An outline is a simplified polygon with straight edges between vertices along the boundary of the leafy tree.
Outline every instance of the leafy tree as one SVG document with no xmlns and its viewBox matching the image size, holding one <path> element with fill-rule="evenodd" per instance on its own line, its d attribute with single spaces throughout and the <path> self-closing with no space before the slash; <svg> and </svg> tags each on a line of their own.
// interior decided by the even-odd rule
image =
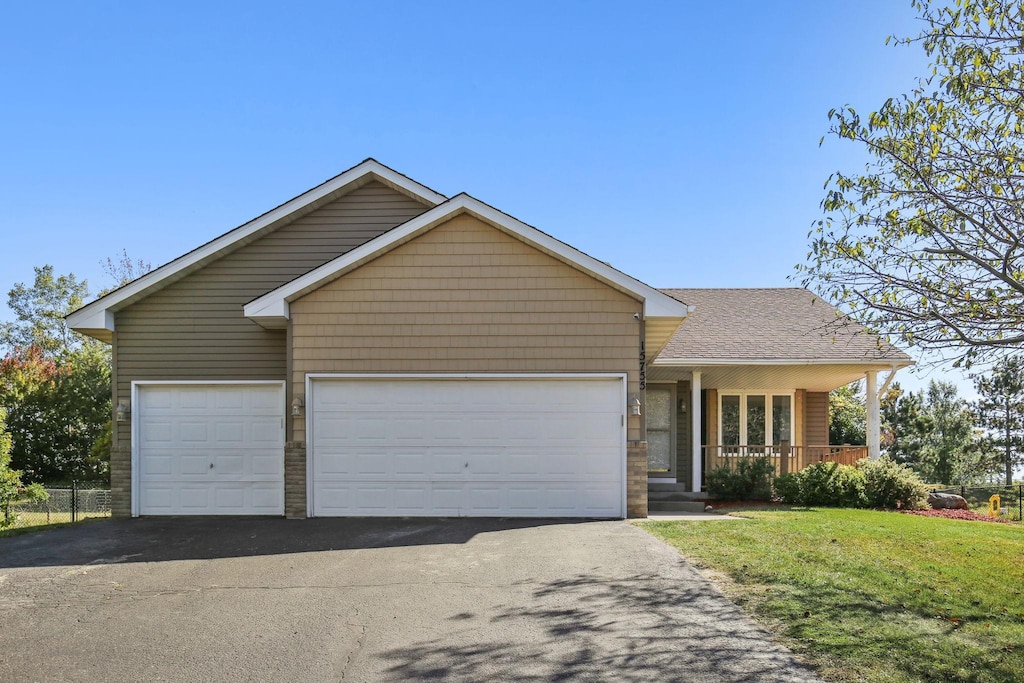
<svg viewBox="0 0 1024 683">
<path fill-rule="evenodd" d="M 967 402 L 959 397 L 956 386 L 951 383 L 932 380 L 924 395 L 924 399 L 931 423 L 931 430 L 925 435 L 917 464 L 911 463 L 924 477 L 934 483 L 969 483 L 954 479 L 954 471 L 965 469 L 956 465 L 978 446 L 975 442 L 974 417 Z"/>
<path fill-rule="evenodd" d="M 866 415 L 865 398 L 862 392 L 862 383 L 858 381 L 833 390 L 829 393 L 829 415 L 830 419 L 829 434 L 830 444 L 841 444 L 862 445 L 866 444 Z"/>
<path fill-rule="evenodd" d="M 897 463 L 913 465 L 920 462 L 925 440 L 932 430 L 932 419 L 924 403 L 922 394 L 904 392 L 898 383 L 893 383 L 881 401 L 881 434 L 883 446 L 891 458 Z"/>
<path fill-rule="evenodd" d="M 27 500 L 45 500 L 49 496 L 40 484 L 24 485 L 21 479 L 21 472 L 11 468 L 11 459 L 10 452 L 12 445 L 12 437 L 6 430 L 6 412 L 0 407 L 0 511 L 0 528 L 8 526 L 13 522 L 9 512 L 10 504 L 19 498 Z"/>
<path fill-rule="evenodd" d="M 87 282 L 78 280 L 74 274 L 55 276 L 52 265 L 36 266 L 34 282 L 30 287 L 18 282 L 8 293 L 8 306 L 15 313 L 16 321 L 0 323 L 0 346 L 9 349 L 34 347 L 51 357 L 89 343 L 98 344 L 74 332 L 66 325 L 65 316 L 82 305 L 88 294 Z"/>
<path fill-rule="evenodd" d="M 829 135 L 856 143 L 869 154 L 863 172 L 836 172 L 830 177 L 822 205 L 825 215 L 812 232 L 808 263 L 797 268 L 805 285 L 818 290 L 872 329 L 964 365 L 994 359 L 1024 343 L 1024 40 L 1024 5 L 1017 0 L 958 0 L 952 8 L 933 0 L 913 1 L 925 28 L 917 37 L 896 39 L 900 45 L 919 45 L 931 59 L 932 75 L 922 79 L 908 93 L 890 99 L 864 117 L 850 105 L 830 112 Z"/>
<path fill-rule="evenodd" d="M 0 325 L 0 347 L 6 347 L 4 359 L 0 364 L 0 405 L 8 409 L 9 428 L 13 437 L 12 460 L 29 481 L 49 481 L 75 478 L 106 479 L 109 454 L 94 449 L 95 443 L 103 437 L 110 420 L 110 353 L 107 345 L 75 333 L 67 327 L 65 316 L 82 305 L 88 294 L 87 282 L 78 280 L 73 274 L 56 275 L 52 266 L 35 267 L 35 279 L 31 285 L 17 284 L 9 291 L 8 304 L 15 314 L 15 321 Z"/>
<path fill-rule="evenodd" d="M 935 483 L 966 484 L 991 480 L 995 461 L 991 444 L 976 426 L 976 416 L 968 402 L 959 397 L 956 386 L 950 383 L 932 381 L 926 390 L 918 393 L 904 392 L 898 383 L 894 383 L 881 401 L 882 439 L 886 452 L 895 463 L 910 466 L 924 478 Z"/>
<path fill-rule="evenodd" d="M 1015 465 L 1021 463 L 1024 450 L 1024 360 L 1020 356 L 1006 357 L 994 366 L 991 375 L 974 375 L 974 382 L 980 398 L 976 405 L 982 426 L 989 430 L 992 444 L 1001 454 L 1001 463 L 1004 469 L 1006 485 L 1012 485 Z"/>
<path fill-rule="evenodd" d="M 38 346 L 9 353 L 0 363 L 0 405 L 8 406 L 8 427 L 13 437 L 11 452 L 12 463 L 31 481 L 53 481 L 71 479 L 105 479 L 108 475 L 108 456 L 92 453 L 92 446 L 102 437 L 110 412 L 110 369 L 107 354 L 100 347 L 88 346 L 66 354 L 58 361 L 48 358 Z"/>
</svg>

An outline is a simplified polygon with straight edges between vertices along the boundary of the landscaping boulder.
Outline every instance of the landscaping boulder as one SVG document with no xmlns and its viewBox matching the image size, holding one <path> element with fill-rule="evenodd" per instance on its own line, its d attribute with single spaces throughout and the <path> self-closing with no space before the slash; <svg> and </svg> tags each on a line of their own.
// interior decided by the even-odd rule
<svg viewBox="0 0 1024 683">
<path fill-rule="evenodd" d="M 968 509 L 968 503 L 962 496 L 954 494 L 930 492 L 928 496 L 928 502 L 933 509 Z"/>
</svg>

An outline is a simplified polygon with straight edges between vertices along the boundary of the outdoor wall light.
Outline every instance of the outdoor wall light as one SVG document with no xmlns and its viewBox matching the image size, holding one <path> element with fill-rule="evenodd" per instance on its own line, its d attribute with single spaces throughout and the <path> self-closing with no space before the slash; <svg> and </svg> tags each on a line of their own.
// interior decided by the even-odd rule
<svg viewBox="0 0 1024 683">
<path fill-rule="evenodd" d="M 641 405 L 640 401 L 637 397 L 633 397 L 629 403 L 629 414 L 632 416 L 641 416 Z"/>
<path fill-rule="evenodd" d="M 118 404 L 115 410 L 115 418 L 116 422 L 124 422 L 128 421 L 131 412 L 129 399 L 123 398 L 118 400 Z"/>
<path fill-rule="evenodd" d="M 300 396 L 295 396 L 291 404 L 291 413 L 293 417 L 299 417 L 303 416 L 304 412 L 304 399 Z"/>
</svg>

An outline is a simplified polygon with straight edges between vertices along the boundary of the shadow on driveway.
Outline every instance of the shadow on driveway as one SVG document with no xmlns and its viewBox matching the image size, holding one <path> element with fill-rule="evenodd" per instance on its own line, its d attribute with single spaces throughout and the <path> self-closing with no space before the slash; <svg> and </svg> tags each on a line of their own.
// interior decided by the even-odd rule
<svg viewBox="0 0 1024 683">
<path fill-rule="evenodd" d="M 530 598 L 490 616 L 484 633 L 519 632 L 524 621 L 542 629 L 543 636 L 529 643 L 500 640 L 453 645 L 451 638 L 441 638 L 380 654 L 389 664 L 387 680 L 421 680 L 468 681 L 493 680 L 538 681 L 728 681 L 736 683 L 764 683 L 768 681 L 817 681 L 816 675 L 795 662 L 791 653 L 769 642 L 734 605 L 725 600 L 704 581 L 666 584 L 664 575 L 646 574 L 616 579 L 581 574 L 567 579 L 550 581 L 533 587 Z M 450 618 L 453 630 L 459 623 L 480 617 L 466 612 Z"/>
<path fill-rule="evenodd" d="M 88 564 L 103 561 L 130 562 L 154 562 L 260 556 L 339 550 L 446 544 L 465 544 L 479 533 L 583 522 L 587 520 L 545 519 L 447 518 L 323 518 L 300 520 L 242 517 L 166 517 L 100 521 L 0 539 L 0 569 Z"/>
</svg>

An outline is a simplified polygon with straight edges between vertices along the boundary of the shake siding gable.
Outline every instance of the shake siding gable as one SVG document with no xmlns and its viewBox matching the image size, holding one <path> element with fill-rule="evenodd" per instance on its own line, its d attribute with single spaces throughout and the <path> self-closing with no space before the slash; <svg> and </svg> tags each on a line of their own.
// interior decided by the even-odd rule
<svg viewBox="0 0 1024 683">
<path fill-rule="evenodd" d="M 642 307 L 638 301 L 469 215 L 463 213 L 290 304 L 293 343 L 292 390 L 297 395 L 304 394 L 306 373 L 420 373 L 627 372 L 629 394 L 638 393 L 638 350 L 640 326 L 632 317 Z M 292 440 L 304 441 L 304 419 L 294 419 Z M 631 418 L 628 438 L 639 439 L 639 419 Z"/>
</svg>

